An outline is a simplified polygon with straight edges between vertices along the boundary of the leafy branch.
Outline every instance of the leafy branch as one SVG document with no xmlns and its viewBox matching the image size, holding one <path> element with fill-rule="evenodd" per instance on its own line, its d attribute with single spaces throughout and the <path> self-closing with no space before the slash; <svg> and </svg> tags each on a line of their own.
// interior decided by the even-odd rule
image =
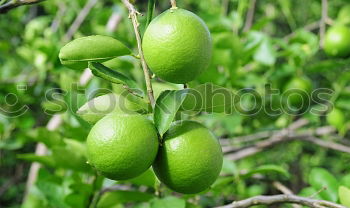
<svg viewBox="0 0 350 208">
<path fill-rule="evenodd" d="M 28 5 L 40 3 L 41 2 L 46 0 L 12 0 L 2 5 L 0 5 L 0 14 L 7 13 L 9 10 L 19 7 L 19 6 Z"/>
<path fill-rule="evenodd" d="M 296 195 L 280 194 L 282 195 L 264 196 L 255 196 L 244 200 L 238 201 L 236 201 L 230 204 L 224 206 L 216 207 L 219 208 L 244 208 L 253 206 L 258 205 L 269 205 L 281 203 L 289 203 L 298 204 L 306 206 L 313 208 L 346 208 L 346 207 L 338 204 L 323 200 L 318 200 L 310 198 L 297 196 Z"/>
<path fill-rule="evenodd" d="M 142 49 L 141 40 L 141 36 L 139 30 L 139 23 L 137 17 L 137 15 L 141 15 L 129 1 L 130 0 L 122 0 L 123 3 L 129 11 L 129 18 L 131 18 L 137 42 L 138 50 L 140 58 L 141 63 L 143 70 L 146 84 L 147 92 L 150 104 L 154 107 L 155 106 L 155 102 L 151 81 L 151 77 L 150 72 L 145 61 L 145 60 Z"/>
</svg>

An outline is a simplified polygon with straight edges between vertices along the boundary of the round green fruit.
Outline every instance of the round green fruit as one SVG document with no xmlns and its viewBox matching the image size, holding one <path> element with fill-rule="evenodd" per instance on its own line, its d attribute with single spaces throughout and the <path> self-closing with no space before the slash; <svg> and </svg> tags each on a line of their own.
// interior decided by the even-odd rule
<svg viewBox="0 0 350 208">
<path fill-rule="evenodd" d="M 154 19 L 147 28 L 144 35 L 142 47 L 144 52 L 144 56 L 147 63 L 150 68 L 157 76 L 166 81 L 180 84 L 190 82 L 200 75 L 200 73 L 206 69 L 210 62 L 212 51 L 212 41 L 209 30 L 203 21 L 198 16 L 188 10 L 178 9 L 169 9 Z"/>
<path fill-rule="evenodd" d="M 199 123 L 192 121 L 184 121 L 175 123 L 165 135 L 164 140 L 153 166 L 155 173 L 161 182 L 162 182 L 171 189 L 179 193 L 192 194 L 206 190 L 217 178 L 222 168 L 223 158 L 221 147 L 215 136 L 205 127 Z"/>
<path fill-rule="evenodd" d="M 94 125 L 89 134 L 87 140 L 87 146 L 88 160 L 91 165 L 105 177 L 115 180 L 124 180 L 136 177 L 146 171 L 152 164 L 156 156 L 158 149 L 158 139 L 156 130 L 153 124 L 146 118 L 140 115 L 110 114 L 99 121 Z"/>
<path fill-rule="evenodd" d="M 324 49 L 327 55 L 331 56 L 340 57 L 345 57 L 349 55 L 350 55 L 350 29 L 347 27 L 343 25 L 338 25 L 332 27 L 327 31 L 324 44 Z"/>
<path fill-rule="evenodd" d="M 338 14 L 336 22 L 338 22 L 338 23 L 346 25 L 350 23 L 350 5 L 345 5 L 347 6 L 342 7 Z"/>
<path fill-rule="evenodd" d="M 284 89 L 284 95 L 285 95 L 287 99 L 288 105 L 299 109 L 303 109 L 309 105 L 310 99 L 310 94 L 312 90 L 312 84 L 310 80 L 306 77 L 295 77 L 288 82 Z"/>
<path fill-rule="evenodd" d="M 342 128 L 344 126 L 345 122 L 345 118 L 344 113 L 340 110 L 336 108 L 333 108 L 327 115 L 327 122 L 332 126 L 338 129 L 338 130 Z"/>
</svg>

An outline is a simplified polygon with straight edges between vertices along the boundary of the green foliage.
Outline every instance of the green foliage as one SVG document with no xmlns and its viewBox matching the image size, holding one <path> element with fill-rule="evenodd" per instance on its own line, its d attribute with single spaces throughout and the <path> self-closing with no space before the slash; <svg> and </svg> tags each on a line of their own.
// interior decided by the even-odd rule
<svg viewBox="0 0 350 208">
<path fill-rule="evenodd" d="M 350 171 L 348 154 L 300 141 L 287 142 L 266 149 L 258 154 L 235 161 L 225 160 L 219 177 L 209 190 L 199 194 L 187 195 L 176 194 L 159 182 L 151 168 L 138 177 L 123 181 L 111 181 L 100 175 L 86 163 L 85 140 L 93 124 L 111 112 L 96 115 L 90 104 L 106 109 L 110 107 L 104 96 L 113 95 L 118 99 L 123 97 L 126 109 L 132 113 L 141 113 L 153 120 L 160 135 L 165 135 L 173 121 L 183 119 L 195 120 L 206 126 L 223 142 L 224 150 L 229 148 L 239 149 L 255 144 L 258 140 L 245 140 L 241 136 L 285 128 L 298 118 L 307 119 L 310 123 L 299 131 L 311 132 L 320 127 L 331 125 L 336 128 L 336 132 L 324 135 L 317 135 L 318 139 L 349 145 L 350 104 L 349 77 L 350 60 L 348 56 L 340 57 L 329 56 L 349 49 L 348 45 L 339 45 L 340 49 L 332 48 L 326 39 L 325 49 L 320 47 L 319 22 L 321 15 L 321 1 L 310 0 L 280 1 L 256 1 L 252 26 L 245 29 L 250 1 L 238 0 L 221 1 L 217 0 L 207 1 L 185 0 L 177 1 L 179 7 L 193 12 L 207 24 L 212 36 L 212 58 L 208 68 L 195 79 L 187 84 L 188 88 L 165 82 L 155 75 L 152 79 L 157 104 L 154 110 L 148 100 L 139 55 L 134 54 L 138 49 L 128 11 L 120 1 L 99 1 L 94 5 L 68 43 L 67 32 L 88 1 L 51 0 L 36 5 L 19 7 L 1 16 L 0 27 L 0 193 L 0 203 L 2 207 L 84 208 L 96 203 L 97 207 L 213 207 L 254 196 L 279 193 L 270 181 L 280 181 L 298 195 L 331 201 L 349 206 Z M 282 93 L 272 94 L 267 85 L 283 93 L 291 81 L 301 78 L 307 79 L 307 94 L 312 95 L 308 109 L 288 111 Z M 328 6 L 327 32 L 334 26 L 349 27 L 349 3 L 342 0 L 331 0 Z M 136 8 L 145 15 L 138 17 L 142 37 L 152 16 L 150 11 L 154 10 L 154 16 L 168 9 L 170 5 L 168 1 L 135 1 Z M 31 162 L 38 162 L 41 166 L 37 178 L 22 203 L 26 190 L 25 186 Z M 47 125 L 53 115 L 60 117 L 57 128 L 48 130 Z M 95 77 L 87 80 L 81 79 L 82 69 L 89 67 Z M 35 154 L 36 143 L 43 143 L 47 149 L 43 155 Z M 314 90 L 327 89 L 324 94 L 312 94 L 311 85 Z M 124 187 L 114 191 L 107 191 L 96 197 L 102 191 L 116 186 Z"/>
</svg>

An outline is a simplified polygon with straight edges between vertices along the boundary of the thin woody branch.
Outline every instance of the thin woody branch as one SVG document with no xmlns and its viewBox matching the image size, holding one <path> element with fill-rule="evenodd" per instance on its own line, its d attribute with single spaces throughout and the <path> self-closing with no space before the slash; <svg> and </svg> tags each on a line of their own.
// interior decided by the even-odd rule
<svg viewBox="0 0 350 208">
<path fill-rule="evenodd" d="M 341 152 L 348 153 L 350 154 L 350 147 L 348 146 L 330 141 L 323 140 L 316 137 L 319 136 L 326 135 L 333 132 L 335 128 L 323 127 L 319 128 L 312 131 L 303 132 L 298 134 L 295 130 L 307 124 L 308 123 L 297 121 L 288 128 L 276 132 L 271 135 L 271 137 L 265 140 L 257 142 L 249 146 L 239 148 L 232 146 L 224 146 L 223 150 L 227 158 L 231 160 L 239 160 L 253 155 L 263 151 L 271 147 L 285 142 L 296 141 L 304 141 L 312 143 L 324 148 L 330 149 Z M 255 140 L 257 135 L 252 135 Z M 262 136 L 266 136 L 268 134 L 262 134 Z"/>
<path fill-rule="evenodd" d="M 245 208 L 257 205 L 270 205 L 284 203 L 289 203 L 302 205 L 307 206 L 313 208 L 346 208 L 346 207 L 338 204 L 327 201 L 297 196 L 296 195 L 280 194 L 282 195 L 264 196 L 257 196 L 246 199 L 245 200 L 237 201 L 227 205 L 218 207 L 216 208 Z"/>
<path fill-rule="evenodd" d="M 137 42 L 138 50 L 144 74 L 147 90 L 148 97 L 150 102 L 153 108 L 155 106 L 155 102 L 151 81 L 151 77 L 150 72 L 145 61 L 145 60 L 142 49 L 142 43 L 140 34 L 139 29 L 139 24 L 137 19 L 137 15 L 141 15 L 129 1 L 130 0 L 122 0 L 123 3 L 129 11 L 129 18 L 131 18 L 136 38 Z"/>
<path fill-rule="evenodd" d="M 0 14 L 6 13 L 12 9 L 19 7 L 19 6 L 28 5 L 40 3 L 41 2 L 46 0 L 12 0 L 2 5 L 0 5 Z"/>
</svg>

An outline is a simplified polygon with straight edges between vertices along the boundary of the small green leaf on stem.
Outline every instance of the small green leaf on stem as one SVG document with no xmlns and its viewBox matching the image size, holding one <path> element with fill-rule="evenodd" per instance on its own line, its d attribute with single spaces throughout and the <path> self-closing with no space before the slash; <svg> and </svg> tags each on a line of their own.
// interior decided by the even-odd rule
<svg viewBox="0 0 350 208">
<path fill-rule="evenodd" d="M 149 25 L 152 20 L 153 16 L 154 8 L 155 8 L 155 4 L 156 0 L 149 0 L 148 3 L 147 19 L 146 23 L 146 27 Z"/>
<path fill-rule="evenodd" d="M 96 62 L 89 62 L 89 67 L 94 75 L 101 78 L 116 84 L 123 84 L 127 85 L 130 89 L 139 89 L 139 88 L 136 82 L 125 75 L 119 72 L 113 70 L 107 67 L 100 63 Z M 136 90 L 135 92 L 140 92 L 140 90 Z"/>
<path fill-rule="evenodd" d="M 162 92 L 158 98 L 156 102 L 156 105 L 154 111 L 154 119 L 155 125 L 158 130 L 159 134 L 162 136 L 168 130 L 170 126 L 172 121 L 174 120 L 175 116 L 179 109 L 185 99 L 188 92 L 188 89 L 184 89 L 182 90 L 167 90 Z"/>
</svg>

